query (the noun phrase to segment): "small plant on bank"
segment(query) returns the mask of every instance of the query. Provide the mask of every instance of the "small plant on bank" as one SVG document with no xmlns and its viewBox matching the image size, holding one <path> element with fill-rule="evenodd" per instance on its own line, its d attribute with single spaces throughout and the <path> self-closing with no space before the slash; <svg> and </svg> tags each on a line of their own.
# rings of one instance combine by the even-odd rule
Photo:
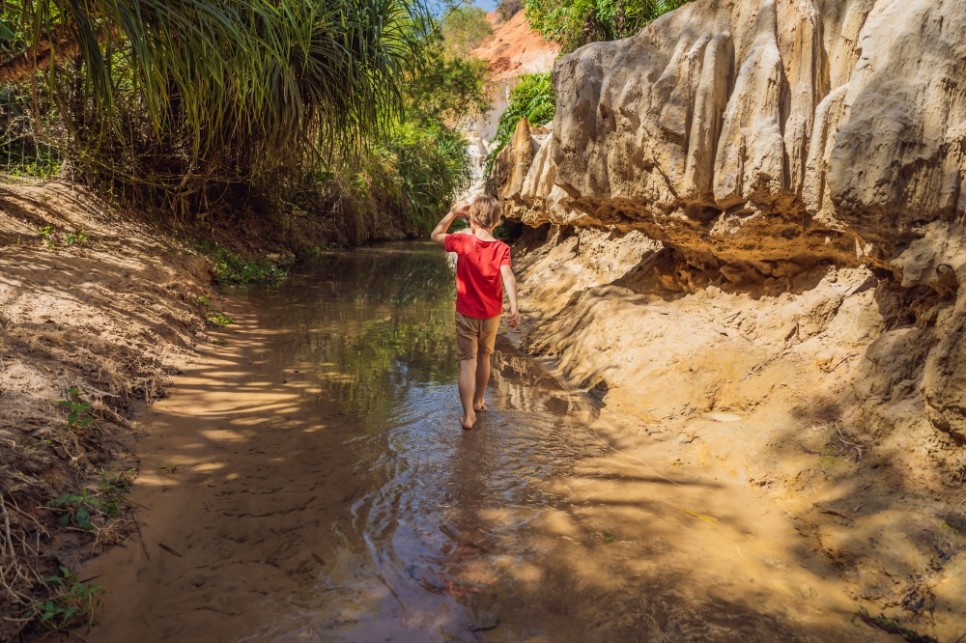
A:
<svg viewBox="0 0 966 643">
<path fill-rule="evenodd" d="M 88 489 L 84 487 L 79 494 L 65 494 L 54 500 L 49 508 L 55 512 L 60 513 L 59 524 L 65 527 L 73 525 L 85 530 L 93 530 L 92 515 L 102 511 L 102 504 L 100 499 Z"/>
<path fill-rule="evenodd" d="M 71 245 L 84 245 L 88 243 L 89 239 L 87 234 L 81 227 L 72 232 L 67 234 L 64 238 L 64 243 Z"/>
<path fill-rule="evenodd" d="M 100 472 L 99 477 L 98 494 L 102 500 L 104 514 L 109 518 L 119 518 L 125 497 L 133 485 L 137 470 L 131 466 L 121 470 L 116 469 L 112 466 Z"/>
<path fill-rule="evenodd" d="M 202 309 L 206 319 L 211 324 L 221 327 L 226 327 L 235 322 L 232 318 L 222 312 L 216 311 L 212 311 L 210 308 L 210 300 L 207 296 L 201 295 L 196 298 Z"/>
<path fill-rule="evenodd" d="M 31 178 L 47 180 L 55 177 L 61 172 L 61 162 L 53 158 L 45 158 L 41 157 L 34 160 L 10 167 L 7 171 L 11 177 L 18 178 Z"/>
<path fill-rule="evenodd" d="M 226 327 L 235 321 L 230 317 L 221 312 L 213 311 L 207 314 L 207 320 L 214 325 L 221 327 Z"/>
<path fill-rule="evenodd" d="M 94 416 L 90 413 L 91 405 L 81 400 L 79 390 L 73 386 L 68 389 L 68 394 L 67 399 L 58 400 L 57 405 L 68 410 L 67 422 L 68 428 L 75 431 L 79 429 L 86 430 L 94 420 Z"/>
<path fill-rule="evenodd" d="M 49 249 L 56 249 L 58 246 L 53 226 L 49 225 L 45 225 L 40 228 L 40 235 Z"/>
<path fill-rule="evenodd" d="M 251 259 L 247 260 L 234 253 L 213 241 L 205 241 L 197 244 L 197 249 L 204 254 L 211 260 L 216 281 L 223 284 L 277 284 L 285 279 L 287 273 L 272 262 Z"/>
<path fill-rule="evenodd" d="M 95 609 L 104 590 L 100 585 L 87 581 L 82 581 L 66 566 L 60 565 L 59 574 L 43 579 L 52 590 L 52 597 L 46 600 L 33 602 L 25 616 L 30 619 L 37 619 L 41 625 L 51 630 L 65 630 L 85 620 L 89 626 L 93 621 Z"/>
</svg>

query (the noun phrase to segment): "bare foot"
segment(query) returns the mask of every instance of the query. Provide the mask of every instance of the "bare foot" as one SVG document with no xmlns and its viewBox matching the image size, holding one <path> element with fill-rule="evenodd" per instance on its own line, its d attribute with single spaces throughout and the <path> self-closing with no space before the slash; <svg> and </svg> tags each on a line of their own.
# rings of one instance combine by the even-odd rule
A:
<svg viewBox="0 0 966 643">
<path fill-rule="evenodd" d="M 478 401 L 480 402 L 475 402 L 473 406 L 474 410 L 474 411 L 478 412 L 487 410 L 485 401 L 483 400 Z"/>
<path fill-rule="evenodd" d="M 464 430 L 471 430 L 476 421 L 475 413 L 473 416 L 468 415 L 463 417 L 461 421 L 462 426 Z"/>
</svg>

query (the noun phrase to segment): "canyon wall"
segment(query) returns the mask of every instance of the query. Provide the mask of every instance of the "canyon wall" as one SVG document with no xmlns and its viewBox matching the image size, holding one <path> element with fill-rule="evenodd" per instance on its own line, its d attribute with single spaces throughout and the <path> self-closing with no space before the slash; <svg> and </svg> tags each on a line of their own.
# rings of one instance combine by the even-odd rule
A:
<svg viewBox="0 0 966 643">
<path fill-rule="evenodd" d="M 966 212 L 966 9 L 960 0 L 699 0 L 663 17 L 631 39 L 590 45 L 558 60 L 554 71 L 559 110 L 551 134 L 541 141 L 522 181 L 507 187 L 517 213 L 527 222 L 614 224 L 638 228 L 671 245 L 707 252 L 723 260 L 783 261 L 809 257 L 888 264 L 899 249 L 931 222 L 953 222 Z"/>
<path fill-rule="evenodd" d="M 709 284 L 773 294 L 807 287 L 828 266 L 870 268 L 895 280 L 902 293 L 890 308 L 912 310 L 902 318 L 942 325 L 922 383 L 926 409 L 936 425 L 966 441 L 966 356 L 959 347 L 966 302 L 954 303 L 966 269 L 966 6 L 961 0 L 698 0 L 661 18 L 631 39 L 588 45 L 556 62 L 557 116 L 550 127 L 532 132 L 524 121 L 495 165 L 489 188 L 505 198 L 507 214 L 535 227 L 545 224 L 640 232 L 660 243 L 664 265 L 673 264 L 674 279 L 658 279 L 647 256 L 641 262 L 663 286 L 689 293 Z"/>
<path fill-rule="evenodd" d="M 533 130 L 523 120 L 494 166 L 487 189 L 503 197 L 505 213 L 529 226 L 516 250 L 528 349 L 553 360 L 562 376 L 599 397 L 606 409 L 639 429 L 622 435 L 620 446 L 640 454 L 640 460 L 733 477 L 776 499 L 797 522 L 799 532 L 835 562 L 860 605 L 887 613 L 945 640 L 957 640 L 966 617 L 966 295 L 960 285 L 966 277 L 966 6 L 961 0 L 695 0 L 626 40 L 588 45 L 556 62 L 557 115 L 550 126 Z"/>
</svg>

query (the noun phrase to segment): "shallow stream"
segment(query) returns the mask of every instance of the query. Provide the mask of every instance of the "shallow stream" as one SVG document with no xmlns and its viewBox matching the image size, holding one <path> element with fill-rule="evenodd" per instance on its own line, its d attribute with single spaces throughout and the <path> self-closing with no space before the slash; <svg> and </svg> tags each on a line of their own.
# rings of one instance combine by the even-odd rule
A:
<svg viewBox="0 0 966 643">
<path fill-rule="evenodd" d="M 437 245 L 405 244 L 333 254 L 299 270 L 285 286 L 237 292 L 227 313 L 238 322 L 220 334 L 212 353 L 177 380 L 172 396 L 146 410 L 140 422 L 141 476 L 133 498 L 139 505 L 140 538 L 109 552 L 87 567 L 109 591 L 96 626 L 84 637 L 92 641 L 368 641 L 805 640 L 874 640 L 874 634 L 850 623 L 850 602 L 826 580 L 834 575 L 802 547 L 792 524 L 763 499 L 714 477 L 647 462 L 625 448 L 637 429 L 601 417 L 597 399 L 562 387 L 545 369 L 515 349 L 516 331 L 501 336 L 486 411 L 472 432 L 460 428 L 452 324 L 452 272 Z"/>
</svg>

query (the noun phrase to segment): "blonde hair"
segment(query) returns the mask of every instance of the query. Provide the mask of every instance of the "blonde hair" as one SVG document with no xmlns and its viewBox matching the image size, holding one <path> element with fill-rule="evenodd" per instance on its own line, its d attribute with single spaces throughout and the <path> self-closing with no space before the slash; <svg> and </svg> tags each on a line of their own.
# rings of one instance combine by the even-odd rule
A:
<svg viewBox="0 0 966 643">
<path fill-rule="evenodd" d="M 500 224 L 501 220 L 501 207 L 499 201 L 494 197 L 486 195 L 481 195 L 470 204 L 469 215 L 471 221 L 482 228 L 491 229 Z"/>
</svg>

